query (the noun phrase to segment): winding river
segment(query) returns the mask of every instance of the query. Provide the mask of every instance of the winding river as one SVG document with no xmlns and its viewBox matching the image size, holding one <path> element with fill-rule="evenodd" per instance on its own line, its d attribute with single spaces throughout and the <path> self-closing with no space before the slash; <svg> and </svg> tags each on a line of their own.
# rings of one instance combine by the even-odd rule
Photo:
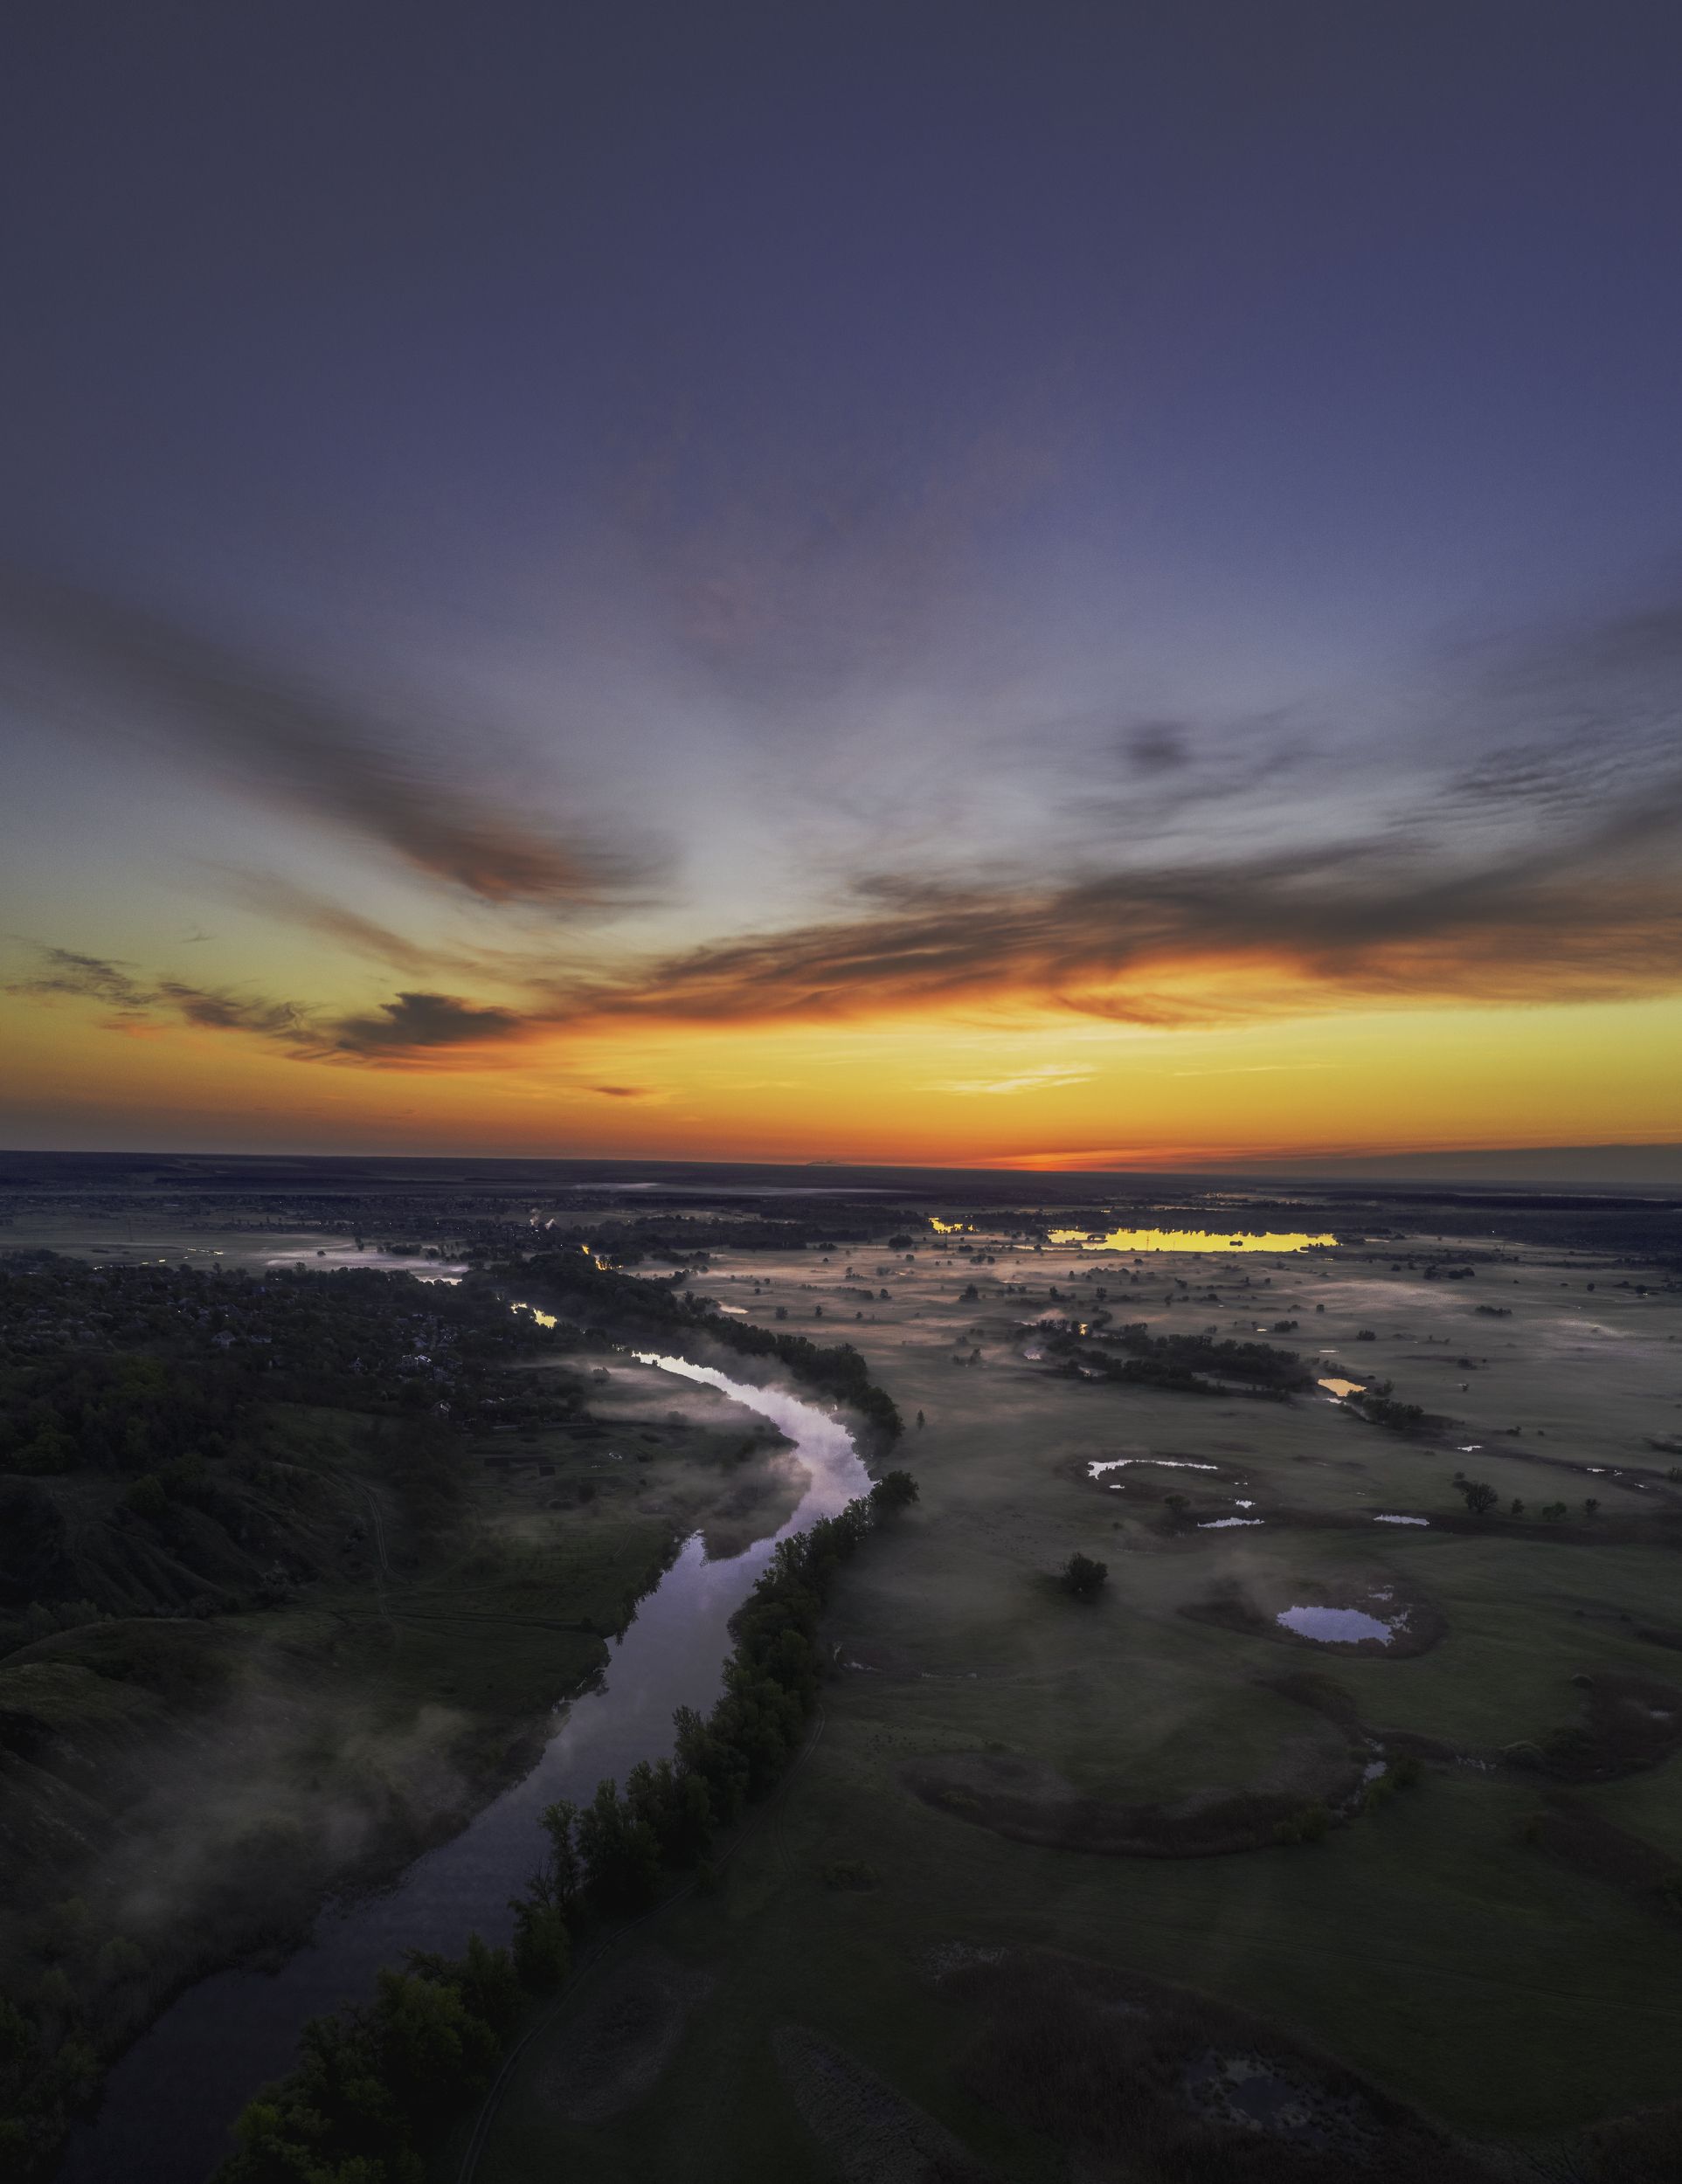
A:
<svg viewBox="0 0 1682 2184">
<path fill-rule="evenodd" d="M 500 1941 L 510 1928 L 506 1900 L 523 1888 L 541 1856 L 540 1810 L 559 1796 L 585 1801 L 605 1776 L 622 1779 L 633 1763 L 670 1752 L 672 1712 L 682 1704 L 706 1711 L 719 1693 L 730 1641 L 726 1625 L 779 1540 L 869 1490 L 869 1480 L 847 1428 L 826 1412 L 779 1389 L 754 1387 L 679 1358 L 640 1354 L 640 1361 L 716 1388 L 772 1421 L 793 1441 L 810 1482 L 799 1507 L 779 1532 L 729 1560 L 706 1561 L 699 1537 L 691 1538 L 612 1649 L 601 1687 L 573 1701 L 534 1770 L 488 1806 L 453 1839 L 423 1856 L 387 1890 L 324 1911 L 306 1943 L 274 1973 L 235 1969 L 209 1976 L 185 1992 L 110 2070 L 98 2112 L 73 2133 L 59 2173 L 59 2184 L 197 2184 L 229 2151 L 228 2126 L 260 2083 L 288 2069 L 303 2022 L 370 1993 L 376 1971 L 413 1946 L 459 1952 L 470 1930 Z"/>
</svg>

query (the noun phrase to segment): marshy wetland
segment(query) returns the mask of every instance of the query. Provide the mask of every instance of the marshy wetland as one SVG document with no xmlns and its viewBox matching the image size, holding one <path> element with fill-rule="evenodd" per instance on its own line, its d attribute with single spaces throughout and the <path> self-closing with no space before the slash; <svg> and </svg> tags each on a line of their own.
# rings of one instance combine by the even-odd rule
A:
<svg viewBox="0 0 1682 2184">
<path fill-rule="evenodd" d="M 1443 1206 L 1370 1206 L 1301 1251 L 1088 1251 L 1062 1230 L 1121 1227 L 980 1194 L 797 1221 L 733 1243 L 705 1205 L 605 1217 L 589 1254 L 688 1316 L 680 1348 L 599 1324 L 585 1351 L 510 1356 L 499 1389 L 578 1383 L 571 1416 L 472 1441 L 466 1501 L 423 1538 L 370 1441 L 330 1420 L 271 1420 L 353 1505 L 384 1510 L 391 1559 L 301 1581 L 293 1598 L 191 1622 L 196 1644 L 257 1653 L 267 1704 L 322 1735 L 322 1687 L 341 1682 L 404 1746 L 403 1809 L 435 1830 L 364 1873 L 301 1956 L 297 1911 L 253 1935 L 198 1933 L 207 2047 L 277 2067 L 252 2023 L 359 1996 L 377 1961 L 509 1932 L 502 1906 L 536 1863 L 543 1800 L 671 1750 L 670 1707 L 716 1690 L 730 1611 L 771 1549 L 819 1507 L 809 1437 L 833 1437 L 834 1503 L 854 1449 L 915 1476 L 918 1498 L 838 1571 L 821 1611 L 822 1668 L 794 1765 L 637 1916 L 587 1929 L 570 1981 L 531 2008 L 502 2076 L 428 2152 L 438 2180 L 1069 2180 L 1483 2179 L 1533 2173 L 1614 2184 L 1674 2175 L 1682 2093 L 1682 1282 L 1658 1241 Z M 71 2176 L 116 2175 L 87 2150 L 167 2131 L 140 2095 L 170 2017 L 119 2062 L 105 2118 L 82 2126 Z M 891 1445 L 802 1379 L 798 1344 L 852 1344 L 904 1424 Z M 592 1317 L 537 1256 L 498 1307 L 534 1330 Z M 0 1662 L 0 1678 L 111 1644 L 133 1618 L 35 1641 Z M 116 1918 L 99 1863 L 49 1885 Z M 440 1241 L 470 1297 L 487 1266 L 467 1236 Z M 215 1786 L 214 1717 L 178 1722 Z M 329 1779 L 343 1800 L 363 1759 L 341 1731 Z M 17 1959 L 29 2008 L 59 1957 Z M 1106 1567 L 1090 1598 L 1062 1581 L 1075 1555 Z M 367 1946 L 323 1967 L 322 1937 L 355 1927 Z M 595 1745 L 588 1723 L 604 1707 L 631 1725 Z M 781 1357 L 742 1351 L 758 1327 L 786 1343 Z"/>
</svg>

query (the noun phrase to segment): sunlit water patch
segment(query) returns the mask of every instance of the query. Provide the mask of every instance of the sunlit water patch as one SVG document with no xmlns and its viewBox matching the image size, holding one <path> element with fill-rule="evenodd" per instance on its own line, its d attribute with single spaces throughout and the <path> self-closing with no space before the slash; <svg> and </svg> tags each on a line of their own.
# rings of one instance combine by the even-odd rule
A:
<svg viewBox="0 0 1682 2184">
<path fill-rule="evenodd" d="M 1149 1253 L 1293 1253 L 1335 1245 L 1339 1240 L 1330 1233 L 1285 1232 L 1263 1234 L 1118 1229 L 1100 1236 L 1074 1229 L 1049 1230 L 1049 1241 L 1055 1245 L 1078 1244 L 1083 1250 Z"/>
<path fill-rule="evenodd" d="M 1422 1517 L 1398 1514 L 1375 1514 L 1374 1520 L 1381 1523 L 1424 1527 L 1428 1526 L 1429 1520 Z"/>
<path fill-rule="evenodd" d="M 1265 1520 L 1245 1517 L 1229 1517 L 1217 1519 L 1200 1521 L 1197 1529 L 1224 1529 L 1262 1524 Z"/>
<path fill-rule="evenodd" d="M 1335 1376 L 1319 1379 L 1317 1385 L 1339 1400 L 1362 1393 L 1365 1384 Z"/>
</svg>

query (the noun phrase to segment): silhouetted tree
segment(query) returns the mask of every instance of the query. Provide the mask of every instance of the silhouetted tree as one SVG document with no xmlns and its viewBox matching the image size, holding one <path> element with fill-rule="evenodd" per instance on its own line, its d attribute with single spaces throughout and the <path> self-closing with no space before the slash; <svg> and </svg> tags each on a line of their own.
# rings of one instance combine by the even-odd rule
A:
<svg viewBox="0 0 1682 2184">
<path fill-rule="evenodd" d="M 877 1516 L 890 1515 L 910 1506 L 918 1499 L 918 1486 L 913 1476 L 903 1469 L 888 1472 L 872 1486 L 869 1498 L 873 1510 Z"/>
<path fill-rule="evenodd" d="M 1089 1601 L 1096 1599 L 1108 1579 L 1107 1565 L 1077 1552 L 1070 1556 L 1062 1571 L 1062 1581 L 1066 1590 L 1076 1599 Z"/>
</svg>

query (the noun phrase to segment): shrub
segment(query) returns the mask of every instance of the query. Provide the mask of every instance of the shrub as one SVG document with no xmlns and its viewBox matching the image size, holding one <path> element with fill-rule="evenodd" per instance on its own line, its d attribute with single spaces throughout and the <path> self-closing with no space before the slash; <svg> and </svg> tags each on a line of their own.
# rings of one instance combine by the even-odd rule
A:
<svg viewBox="0 0 1682 2184">
<path fill-rule="evenodd" d="M 876 1888 L 880 1883 L 880 1875 L 875 1868 L 862 1861 L 844 1860 L 826 1864 L 821 1870 L 821 1879 L 826 1888 L 839 1891 L 862 1891 Z"/>
<path fill-rule="evenodd" d="M 1332 1826 L 1332 1815 L 1324 1802 L 1306 1803 L 1292 1814 L 1277 1823 L 1273 1832 L 1276 1843 L 1286 1845 L 1319 1842 L 1325 1839 Z"/>
<path fill-rule="evenodd" d="M 1078 1552 L 1071 1555 L 1062 1570 L 1061 1580 L 1065 1589 L 1076 1599 L 1087 1601 L 1096 1600 L 1107 1580 L 1107 1565 Z"/>
<path fill-rule="evenodd" d="M 136 1479 L 124 1496 L 125 1506 L 135 1514 L 149 1521 L 163 1517 L 169 1506 L 169 1496 L 161 1480 L 154 1474 L 148 1473 Z"/>
<path fill-rule="evenodd" d="M 918 1488 L 915 1478 L 907 1471 L 900 1469 L 888 1472 L 872 1486 L 869 1498 L 873 1512 L 878 1515 L 892 1514 L 910 1506 L 918 1499 Z"/>
</svg>

